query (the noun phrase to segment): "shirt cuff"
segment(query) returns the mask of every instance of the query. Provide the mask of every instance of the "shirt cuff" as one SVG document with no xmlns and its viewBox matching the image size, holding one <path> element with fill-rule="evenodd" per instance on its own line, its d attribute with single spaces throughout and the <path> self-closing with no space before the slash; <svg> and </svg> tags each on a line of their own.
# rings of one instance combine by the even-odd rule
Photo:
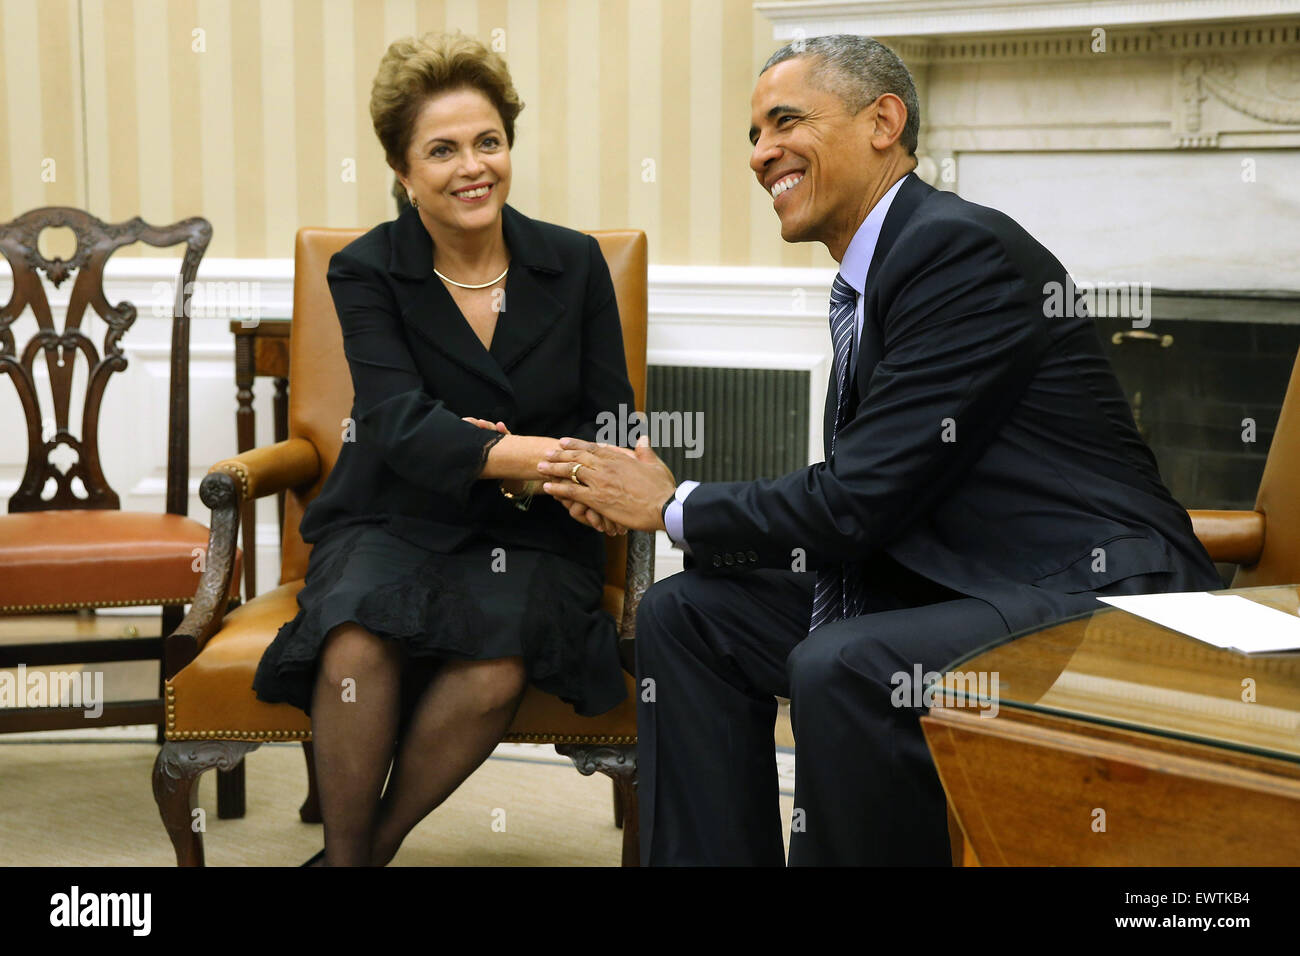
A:
<svg viewBox="0 0 1300 956">
<path fill-rule="evenodd" d="M 667 533 L 675 547 L 690 553 L 690 549 L 684 539 L 683 514 L 683 504 L 689 495 L 701 482 L 688 480 L 679 484 L 674 494 L 674 498 L 667 506 L 664 517 Z"/>
</svg>

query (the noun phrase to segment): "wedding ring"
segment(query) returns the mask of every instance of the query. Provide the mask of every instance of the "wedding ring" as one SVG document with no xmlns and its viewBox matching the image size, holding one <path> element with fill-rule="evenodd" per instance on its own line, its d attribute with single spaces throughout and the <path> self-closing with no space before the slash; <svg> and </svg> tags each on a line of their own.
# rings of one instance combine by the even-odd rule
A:
<svg viewBox="0 0 1300 956">
<path fill-rule="evenodd" d="M 583 484 L 578 479 L 578 471 L 584 465 L 575 462 L 570 474 L 571 481 L 578 484 Z"/>
</svg>

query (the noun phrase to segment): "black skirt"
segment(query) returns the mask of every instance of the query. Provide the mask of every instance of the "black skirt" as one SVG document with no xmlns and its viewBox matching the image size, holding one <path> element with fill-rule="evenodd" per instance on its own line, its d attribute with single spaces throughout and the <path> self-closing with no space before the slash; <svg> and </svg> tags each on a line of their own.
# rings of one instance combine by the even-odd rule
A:
<svg viewBox="0 0 1300 956">
<path fill-rule="evenodd" d="M 264 702 L 287 702 L 309 713 L 318 660 L 325 636 L 337 625 L 353 621 L 379 637 L 401 642 L 408 669 L 428 674 L 440 661 L 523 657 L 531 684 L 570 703 L 579 715 L 594 716 L 612 709 L 627 696 L 614 621 L 600 606 L 604 581 L 602 573 L 553 553 L 501 546 L 480 540 L 452 553 L 435 553 L 389 532 L 381 524 L 354 524 L 327 533 L 313 547 L 296 617 L 281 628 L 259 663 L 252 689 Z"/>
</svg>

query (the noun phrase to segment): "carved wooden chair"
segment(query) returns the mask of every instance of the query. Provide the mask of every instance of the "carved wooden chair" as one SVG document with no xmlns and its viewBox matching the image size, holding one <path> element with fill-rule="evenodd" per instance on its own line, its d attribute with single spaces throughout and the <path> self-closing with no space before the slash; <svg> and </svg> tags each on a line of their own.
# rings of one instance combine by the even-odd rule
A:
<svg viewBox="0 0 1300 956">
<path fill-rule="evenodd" d="M 0 251 L 12 271 L 12 296 L 0 311 L 0 372 L 14 385 L 26 424 L 26 469 L 0 523 L 0 615 L 25 615 L 122 606 L 162 606 L 162 635 L 176 628 L 199 580 L 196 553 L 207 547 L 208 529 L 188 517 L 189 316 L 193 282 L 212 233 L 210 223 L 198 217 L 156 228 L 139 218 L 111 225 L 75 208 L 51 207 L 34 210 L 0 226 Z M 186 244 L 177 288 L 172 304 L 166 502 L 165 514 L 125 512 L 102 470 L 99 437 L 101 404 L 111 375 L 127 367 L 121 341 L 138 317 L 132 302 L 110 303 L 103 287 L 104 265 L 117 249 L 140 241 L 159 248 Z M 127 638 L 0 645 L 0 667 L 145 660 L 163 660 L 163 638 Z M 48 706 L 0 710 L 0 732 L 82 727 L 89 721 L 80 706 Z M 106 703 L 97 726 L 163 722 L 160 698 Z M 44 229 L 70 228 L 78 241 L 71 259 L 46 259 L 37 246 Z M 76 271 L 61 331 L 57 326 L 39 272 L 57 288 Z M 88 304 L 106 325 L 102 356 L 82 323 Z M 29 308 L 37 325 L 20 349 L 15 324 Z M 85 360 L 85 386 L 77 386 L 78 356 Z M 74 434 L 71 413 L 78 404 L 80 437 Z M 226 589 L 222 596 L 237 597 L 237 590 Z"/>
<path fill-rule="evenodd" d="M 1223 511 L 1195 510 L 1190 512 L 1196 534 L 1216 562 L 1239 565 L 1231 584 L 1235 588 L 1300 583 L 1300 359 L 1298 355 L 1286 393 L 1261 478 L 1254 511 Z"/>
<path fill-rule="evenodd" d="M 307 715 L 289 704 L 263 704 L 250 689 L 258 662 L 280 627 L 295 616 L 310 549 L 297 532 L 305 507 L 318 493 L 340 453 L 343 437 L 338 423 L 350 415 L 352 386 L 338 321 L 325 277 L 330 256 L 362 233 L 354 230 L 302 229 L 296 240 L 293 320 L 290 347 L 289 439 L 215 464 L 200 486 L 200 496 L 213 512 L 207 564 L 190 612 L 169 639 L 170 674 L 166 686 L 166 740 L 153 771 L 154 795 L 180 865 L 204 865 L 202 836 L 191 828 L 199 775 L 211 767 L 237 773 L 244 756 L 265 741 L 304 741 L 310 789 L 299 814 L 304 821 L 319 822 Z M 622 864 L 638 864 L 635 686 L 628 675 L 629 696 L 618 708 L 597 718 L 582 718 L 557 698 L 529 687 L 505 741 L 554 744 L 586 776 L 598 770 L 613 779 L 617 797 L 615 814 L 623 829 Z M 231 587 L 240 514 L 245 502 L 286 490 L 280 585 L 225 615 L 222 597 Z M 622 322 L 627 364 L 638 408 L 643 408 L 646 371 L 647 245 L 641 231 L 594 232 L 610 268 Z M 604 606 L 618 623 L 625 666 L 629 666 L 637 604 L 652 578 L 653 535 L 632 531 L 624 538 L 609 539 Z"/>
</svg>

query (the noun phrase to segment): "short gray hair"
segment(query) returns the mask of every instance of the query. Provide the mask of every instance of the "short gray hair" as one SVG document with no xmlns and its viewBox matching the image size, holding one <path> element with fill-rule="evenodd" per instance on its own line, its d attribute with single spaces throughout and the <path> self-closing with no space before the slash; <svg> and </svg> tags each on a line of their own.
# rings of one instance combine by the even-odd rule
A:
<svg viewBox="0 0 1300 956">
<path fill-rule="evenodd" d="M 916 155 L 920 120 L 920 105 L 914 82 L 903 61 L 890 48 L 870 37 L 848 34 L 836 34 L 796 40 L 773 53 L 760 71 L 760 75 L 778 63 L 798 57 L 810 57 L 815 63 L 809 74 L 818 87 L 839 96 L 851 114 L 855 115 L 883 94 L 894 94 L 904 103 L 907 115 L 900 141 L 909 154 Z"/>
</svg>

